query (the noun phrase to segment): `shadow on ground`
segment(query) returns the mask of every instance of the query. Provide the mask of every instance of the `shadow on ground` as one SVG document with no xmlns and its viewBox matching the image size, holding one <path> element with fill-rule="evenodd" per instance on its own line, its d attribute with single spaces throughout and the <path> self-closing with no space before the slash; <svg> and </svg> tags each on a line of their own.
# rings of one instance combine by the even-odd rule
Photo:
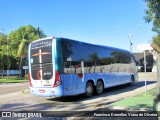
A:
<svg viewBox="0 0 160 120">
<path fill-rule="evenodd" d="M 87 98 L 82 94 L 74 96 L 70 96 L 60 97 L 52 98 L 46 99 L 50 101 L 66 102 L 77 102 L 85 100 L 89 100 L 98 98 L 99 97 L 104 97 L 114 95 L 119 95 L 117 94 L 122 93 L 132 91 L 136 89 L 144 86 L 145 84 L 145 82 L 144 81 L 141 81 L 137 82 L 134 86 L 130 86 L 127 84 L 113 87 L 105 89 L 103 94 L 101 95 L 95 95 L 90 98 Z M 155 81 L 147 81 L 147 85 L 149 85 L 157 82 Z"/>
</svg>

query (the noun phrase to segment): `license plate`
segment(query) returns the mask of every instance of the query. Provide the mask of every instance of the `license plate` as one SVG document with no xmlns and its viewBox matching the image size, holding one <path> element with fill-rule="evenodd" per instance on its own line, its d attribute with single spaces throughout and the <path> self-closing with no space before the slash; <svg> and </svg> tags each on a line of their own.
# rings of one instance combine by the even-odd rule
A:
<svg viewBox="0 0 160 120">
<path fill-rule="evenodd" d="M 45 93 L 45 90 L 41 89 L 38 91 L 41 93 Z"/>
</svg>

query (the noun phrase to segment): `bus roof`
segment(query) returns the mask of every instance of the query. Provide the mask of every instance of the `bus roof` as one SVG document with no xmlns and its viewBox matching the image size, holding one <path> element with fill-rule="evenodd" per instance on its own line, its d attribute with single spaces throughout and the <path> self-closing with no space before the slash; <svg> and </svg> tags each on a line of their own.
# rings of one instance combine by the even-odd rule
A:
<svg viewBox="0 0 160 120">
<path fill-rule="evenodd" d="M 131 54 L 128 50 L 126 50 L 114 47 L 102 45 L 93 44 L 85 42 L 83 42 L 76 40 L 65 38 L 60 38 L 58 39 L 63 39 L 75 42 L 78 42 L 82 44 L 86 44 L 99 47 L 103 47 L 109 49 L 118 51 L 130 53 Z"/>
<path fill-rule="evenodd" d="M 109 46 L 99 45 L 85 42 L 80 41 L 67 38 L 57 37 L 53 37 L 55 36 L 51 37 L 43 38 L 33 41 L 32 43 L 43 40 L 54 39 L 59 40 L 63 40 L 61 39 L 75 42 L 78 42 L 82 44 L 86 44 L 99 47 L 103 47 L 109 49 L 118 51 L 125 52 L 132 54 L 133 53 L 131 53 L 127 50 L 122 49 Z"/>
</svg>

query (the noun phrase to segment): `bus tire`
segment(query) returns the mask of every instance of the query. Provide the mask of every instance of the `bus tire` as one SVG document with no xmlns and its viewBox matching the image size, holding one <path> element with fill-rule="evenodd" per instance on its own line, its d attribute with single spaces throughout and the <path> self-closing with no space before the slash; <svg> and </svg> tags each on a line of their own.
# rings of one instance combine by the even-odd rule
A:
<svg viewBox="0 0 160 120">
<path fill-rule="evenodd" d="M 103 93 L 104 87 L 103 82 L 99 80 L 97 83 L 96 88 L 96 94 L 97 94 L 99 95 Z"/>
<path fill-rule="evenodd" d="M 131 76 L 131 79 L 130 86 L 132 86 L 136 83 L 135 82 L 134 76 Z"/>
<path fill-rule="evenodd" d="M 93 94 L 93 84 L 91 82 L 87 82 L 86 86 L 86 90 L 85 95 L 87 97 L 91 97 Z"/>
</svg>

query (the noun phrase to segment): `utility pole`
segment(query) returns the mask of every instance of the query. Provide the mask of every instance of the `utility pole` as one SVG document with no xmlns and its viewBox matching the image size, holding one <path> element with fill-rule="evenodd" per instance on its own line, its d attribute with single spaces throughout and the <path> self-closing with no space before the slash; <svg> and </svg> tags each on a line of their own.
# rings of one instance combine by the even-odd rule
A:
<svg viewBox="0 0 160 120">
<path fill-rule="evenodd" d="M 132 43 L 133 45 L 132 40 L 132 34 L 130 32 L 129 34 L 128 37 L 129 35 L 130 45 L 130 51 L 132 54 Z"/>
<path fill-rule="evenodd" d="M 131 31 L 128 35 L 129 39 L 130 46 L 129 44 L 130 48 L 130 52 L 132 53 L 132 44 L 133 46 L 132 39 L 132 32 Z M 127 33 L 129 31 L 127 30 L 123 27 L 119 26 L 117 27 Z M 134 28 L 140 28 L 142 26 L 140 25 L 139 25 Z"/>
<path fill-rule="evenodd" d="M 145 94 L 147 91 L 147 80 L 146 67 L 146 50 L 153 50 L 153 47 L 150 46 L 150 44 L 140 44 L 142 45 L 137 45 L 137 47 L 139 50 L 143 50 L 144 52 L 144 66 L 145 78 L 144 76 L 145 82 Z"/>
<path fill-rule="evenodd" d="M 37 30 L 38 34 L 38 38 L 40 39 L 41 38 L 40 35 L 40 31 L 39 26 Z"/>
</svg>

